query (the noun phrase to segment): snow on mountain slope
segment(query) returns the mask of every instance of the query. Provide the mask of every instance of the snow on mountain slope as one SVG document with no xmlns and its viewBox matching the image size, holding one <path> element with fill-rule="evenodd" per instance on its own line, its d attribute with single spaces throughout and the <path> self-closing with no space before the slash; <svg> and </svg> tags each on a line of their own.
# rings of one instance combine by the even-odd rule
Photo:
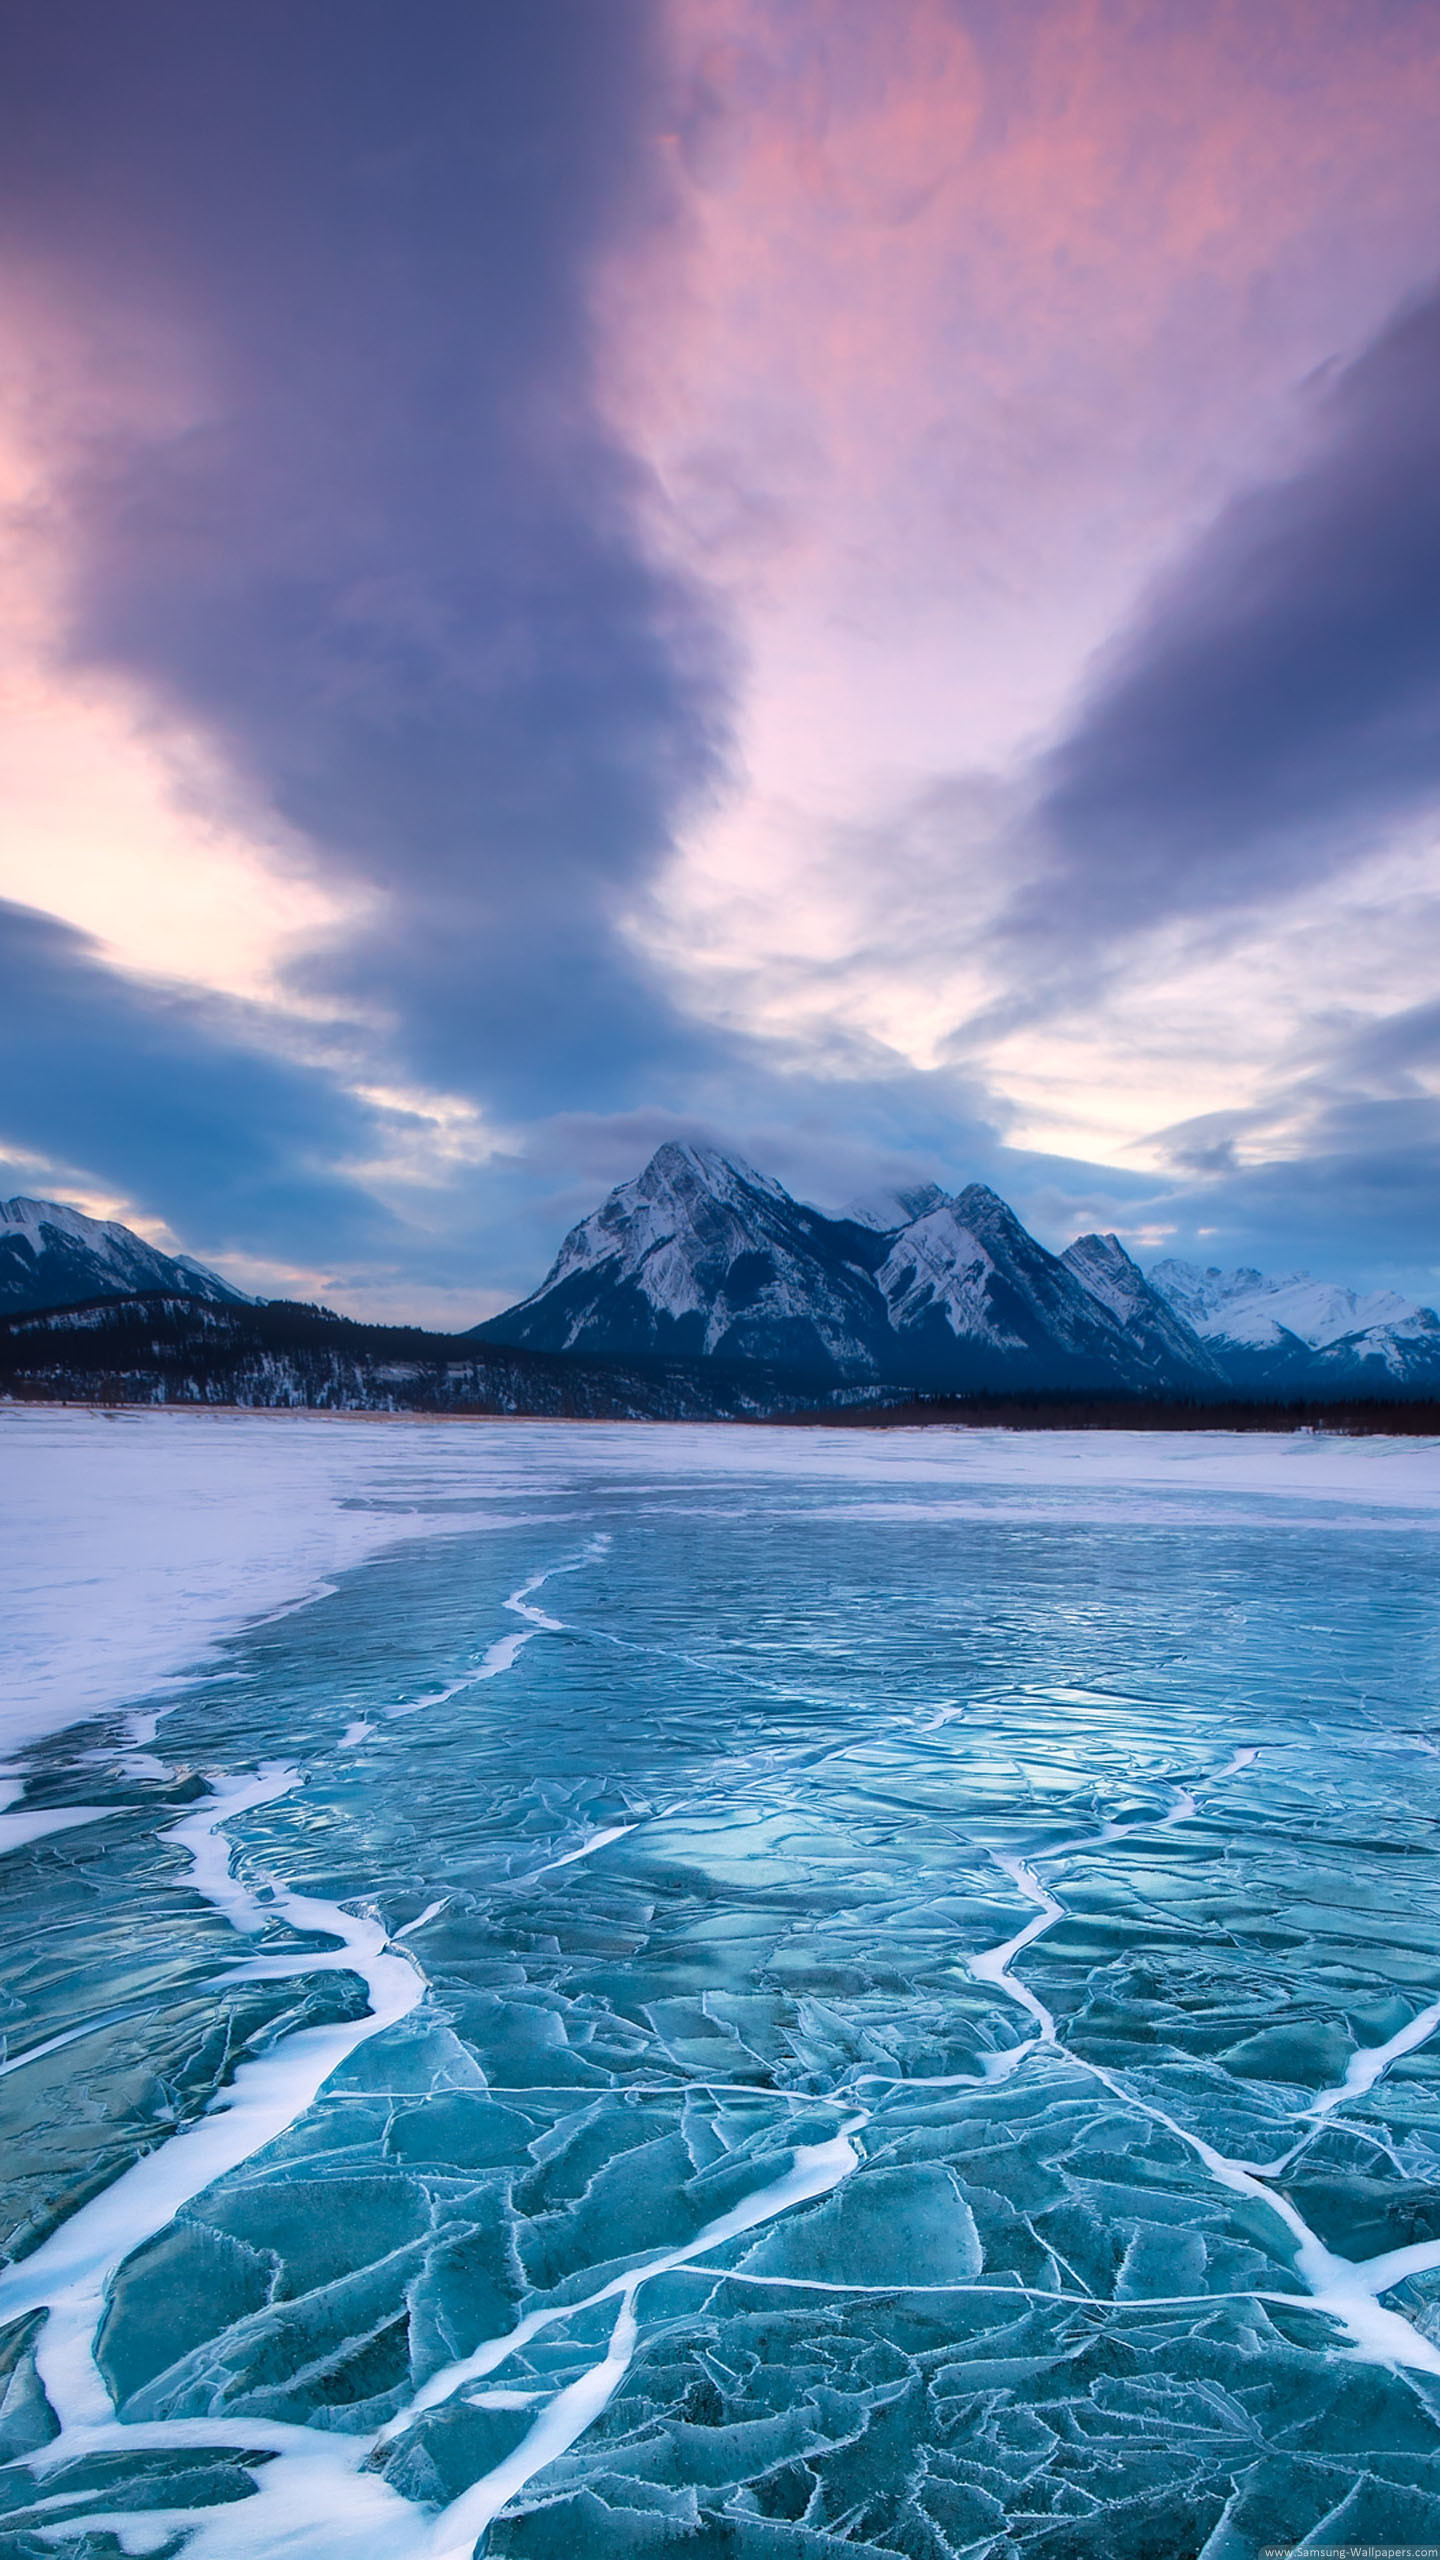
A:
<svg viewBox="0 0 1440 2560">
<path fill-rule="evenodd" d="M 1316 1350 L 1371 1328 L 1406 1322 L 1417 1313 L 1414 1304 L 1390 1289 L 1361 1293 L 1298 1273 L 1277 1280 L 1249 1267 L 1226 1272 L 1171 1259 L 1153 1265 L 1150 1283 L 1202 1338 L 1233 1342 L 1252 1349 L 1274 1347 L 1283 1331 Z"/>
<path fill-rule="evenodd" d="M 1149 1275 L 1151 1284 L 1198 1335 L 1227 1308 L 1291 1283 L 1273 1281 L 1252 1267 L 1224 1271 L 1214 1266 L 1207 1268 L 1176 1258 L 1165 1258 L 1152 1265 Z"/>
<path fill-rule="evenodd" d="M 897 1235 L 877 1277 L 904 1360 L 916 1374 L 961 1382 L 1001 1380 L 1130 1386 L 1147 1383 L 1144 1358 L 1133 1347 L 1120 1320 L 1061 1261 L 1035 1242 L 1005 1203 L 985 1185 L 974 1184 Z"/>
<path fill-rule="evenodd" d="M 842 1218 L 863 1225 L 883 1234 L 893 1234 L 945 1204 L 947 1195 L 937 1183 L 927 1182 L 898 1188 L 881 1188 L 848 1202 L 840 1214 Z"/>
<path fill-rule="evenodd" d="M 1277 1286 L 1265 1302 L 1265 1313 L 1313 1348 L 1322 1349 L 1354 1333 L 1411 1319 L 1417 1311 L 1414 1304 L 1390 1289 L 1359 1293 L 1341 1286 L 1317 1282 L 1303 1275 Z M 1244 1309 L 1247 1321 L 1254 1323 L 1262 1312 L 1251 1300 Z M 1230 1338 L 1243 1338 L 1234 1330 L 1238 1310 L 1231 1309 Z"/>
<path fill-rule="evenodd" d="M 1386 1392 L 1400 1385 L 1413 1390 L 1440 1391 L 1440 1315 L 1426 1307 L 1416 1307 L 1398 1321 L 1371 1325 L 1323 1346 L 1314 1355 L 1315 1372 L 1330 1386 L 1335 1383 Z"/>
<path fill-rule="evenodd" d="M 244 1294 L 189 1256 L 168 1257 L 119 1222 L 96 1220 L 66 1205 L 19 1196 L 0 1203 L 0 1313 L 16 1313 L 157 1289 L 213 1301 L 247 1303 Z"/>
<path fill-rule="evenodd" d="M 1170 1259 L 1152 1266 L 1151 1285 L 1191 1326 L 1234 1384 L 1288 1383 L 1298 1391 L 1374 1390 L 1440 1385 L 1440 1317 L 1387 1289 L 1361 1293 L 1299 1273 L 1274 1280 L 1249 1267 L 1227 1272 Z"/>
<path fill-rule="evenodd" d="M 851 1220 L 832 1219 L 792 1198 L 778 1183 L 711 1147 L 673 1141 L 660 1148 L 637 1180 L 619 1187 L 567 1236 L 549 1273 L 532 1297 L 474 1330 L 483 1338 L 532 1348 L 627 1353 L 701 1353 L 728 1359 L 763 1360 L 842 1377 L 874 1376 L 886 1323 L 869 1272 L 884 1250 L 884 1238 Z"/>
<path fill-rule="evenodd" d="M 1151 1283 L 1114 1234 L 1089 1234 L 1076 1239 L 1059 1258 L 1091 1296 L 1109 1311 L 1158 1382 L 1169 1385 L 1190 1375 L 1197 1386 L 1216 1386 L 1226 1375 L 1220 1361 L 1171 1302 Z"/>
<path fill-rule="evenodd" d="M 985 1245 L 957 1213 L 957 1205 L 948 1200 L 901 1231 L 877 1276 L 896 1332 L 919 1329 L 935 1316 L 954 1338 L 983 1343 L 1002 1352 L 1022 1352 L 1028 1348 L 1027 1336 L 1013 1320 L 1003 1292 L 996 1287 L 1001 1274 Z"/>
</svg>

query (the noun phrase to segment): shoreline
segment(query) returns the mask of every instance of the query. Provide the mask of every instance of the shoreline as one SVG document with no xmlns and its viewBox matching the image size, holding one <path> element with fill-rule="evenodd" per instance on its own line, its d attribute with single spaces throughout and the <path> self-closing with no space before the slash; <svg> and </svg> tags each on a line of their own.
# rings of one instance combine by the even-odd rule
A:
<svg viewBox="0 0 1440 2560">
<path fill-rule="evenodd" d="M 1377 1438 L 1440 1442 L 1440 1405 L 1431 1400 L 1377 1400 L 1333 1407 L 1249 1403 L 1173 1408 L 1115 1404 L 998 1398 L 968 1410 L 931 1410 L 924 1402 L 836 1411 L 808 1410 L 743 1415 L 649 1415 L 516 1412 L 483 1408 L 230 1403 L 217 1400 L 26 1396 L 0 1393 L 0 1414 L 69 1412 L 105 1418 L 144 1414 L 300 1422 L 509 1425 L 572 1429 L 796 1431 L 1078 1433 L 1162 1436 Z"/>
</svg>

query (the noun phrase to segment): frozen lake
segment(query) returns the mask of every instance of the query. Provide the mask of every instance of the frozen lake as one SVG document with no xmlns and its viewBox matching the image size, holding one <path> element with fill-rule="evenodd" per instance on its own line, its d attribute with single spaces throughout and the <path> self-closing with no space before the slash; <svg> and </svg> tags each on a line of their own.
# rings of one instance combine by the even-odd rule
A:
<svg viewBox="0 0 1440 2560">
<path fill-rule="evenodd" d="M 0 2560 L 188 2553 L 200 2560 L 543 2560 L 667 2551 L 735 2560 L 1251 2560 L 1268 2545 L 1440 2542 L 1440 1448 L 1416 1441 L 454 1424 L 0 1412 L 1 2071 L 8 2264 L 0 2286 Z"/>
</svg>

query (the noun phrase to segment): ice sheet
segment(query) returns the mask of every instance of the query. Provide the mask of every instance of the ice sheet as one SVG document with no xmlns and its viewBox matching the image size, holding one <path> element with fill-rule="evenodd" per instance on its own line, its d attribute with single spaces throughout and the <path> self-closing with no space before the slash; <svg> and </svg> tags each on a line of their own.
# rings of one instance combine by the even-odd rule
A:
<svg viewBox="0 0 1440 2560">
<path fill-rule="evenodd" d="M 0 1860 L 6 2191 L 18 2254 L 0 2283 L 0 2530 L 18 2551 L 144 2549 L 211 2560 L 503 2560 L 714 2549 L 747 2560 L 939 2560 L 1246 2559 L 1265 2542 L 1426 2539 L 1440 2448 L 1440 1614 L 1435 1595 L 1436 1450 L 1400 1444 L 461 1426 L 259 1424 L 231 1488 L 240 1511 L 267 1469 L 279 1515 L 314 1513 L 258 1594 L 216 1539 L 171 1627 L 160 1548 L 196 1448 L 222 1473 L 236 1444 L 212 1418 L 157 1416 L 121 1452 L 152 1526 L 144 1660 L 170 1674 L 213 1648 L 137 1757 L 127 1667 L 75 1661 L 116 1716 L 13 1765 L 19 1815 L 85 1814 Z M 108 1424 L 66 1415 L 72 1463 L 103 1479 Z"/>
<path fill-rule="evenodd" d="M 1210 1495 L 1309 1506 L 1354 1505 L 1440 1520 L 1440 1450 L 1435 1443 L 1315 1435 L 823 1430 L 424 1421 L 183 1411 L 110 1413 L 0 1406 L 0 1616 L 8 1635 L 0 1698 L 0 1750 L 141 1695 L 187 1671 L 215 1640 L 305 1596 L 397 1540 L 454 1524 L 426 1506 L 472 1499 L 479 1510 L 541 1495 L 559 1505 L 578 1483 L 652 1481 L 663 1499 L 737 1489 L 747 1481 L 825 1489 L 853 1502 L 867 1491 L 921 1491 L 927 1510 L 941 1492 L 969 1511 L 999 1493 L 1144 1511 Z M 496 1639 L 508 1658 L 522 1638 Z"/>
</svg>

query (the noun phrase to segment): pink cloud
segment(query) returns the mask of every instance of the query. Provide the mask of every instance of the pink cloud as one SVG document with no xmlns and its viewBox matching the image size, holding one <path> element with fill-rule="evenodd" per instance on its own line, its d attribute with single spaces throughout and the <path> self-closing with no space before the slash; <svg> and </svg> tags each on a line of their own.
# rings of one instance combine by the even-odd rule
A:
<svg viewBox="0 0 1440 2560">
<path fill-rule="evenodd" d="M 1364 334 L 1392 299 L 1423 280 L 1440 202 L 1440 162 L 1433 147 L 1440 65 L 1431 27 L 1326 0 L 1273 8 L 1125 9 L 1059 0 L 1037 12 L 960 13 L 940 0 L 802 0 L 673 0 L 675 221 L 605 286 L 615 403 L 673 499 L 686 546 L 762 603 L 814 579 L 825 605 L 887 581 L 922 599 L 966 585 L 972 614 L 1017 589 L 1044 617 L 1058 587 L 1085 585 L 1103 610 L 1078 614 L 1078 633 L 1092 637 L 1156 556 L 1287 432 L 1296 379 Z"/>
</svg>

